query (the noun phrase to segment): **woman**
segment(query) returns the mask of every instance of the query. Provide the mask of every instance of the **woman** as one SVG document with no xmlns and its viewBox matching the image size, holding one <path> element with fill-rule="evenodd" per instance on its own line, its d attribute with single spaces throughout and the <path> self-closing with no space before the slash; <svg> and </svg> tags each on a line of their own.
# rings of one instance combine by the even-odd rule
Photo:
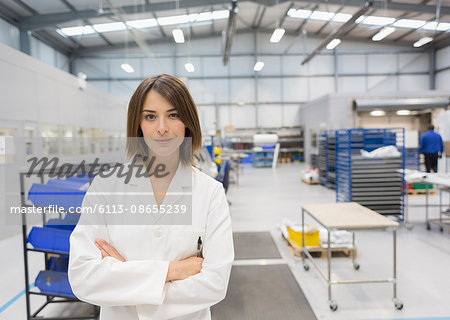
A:
<svg viewBox="0 0 450 320">
<path fill-rule="evenodd" d="M 182 173 L 189 173 L 192 192 L 187 193 L 191 200 L 192 216 L 188 225 L 180 225 L 175 218 L 167 220 L 175 225 L 162 225 L 158 219 L 151 225 L 131 225 L 95 224 L 92 215 L 83 214 L 70 239 L 69 280 L 74 294 L 82 301 L 101 306 L 100 319 L 109 320 L 142 319 L 211 319 L 210 307 L 225 297 L 234 256 L 231 225 L 227 202 L 222 185 L 192 166 L 192 156 L 201 146 L 201 130 L 195 105 L 186 87 L 180 80 L 170 75 L 164 74 L 147 78 L 138 86 L 129 103 L 127 126 L 127 137 L 137 137 L 127 140 L 127 153 L 130 158 L 140 153 L 146 164 L 164 164 L 164 169 L 157 174 L 150 172 L 143 185 L 153 192 L 142 197 L 134 196 L 136 178 L 127 184 L 119 177 L 102 178 L 99 174 L 94 179 L 83 201 L 83 208 L 115 203 L 130 207 L 142 202 L 155 204 L 160 212 L 174 202 L 169 199 L 174 184 L 180 184 Z"/>
</svg>

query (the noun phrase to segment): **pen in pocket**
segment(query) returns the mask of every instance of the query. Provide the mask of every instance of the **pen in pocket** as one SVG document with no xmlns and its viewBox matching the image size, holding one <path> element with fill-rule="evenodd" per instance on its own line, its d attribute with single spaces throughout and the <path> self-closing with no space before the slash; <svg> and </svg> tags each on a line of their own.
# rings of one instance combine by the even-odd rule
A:
<svg viewBox="0 0 450 320">
<path fill-rule="evenodd" d="M 197 257 L 203 257 L 202 252 L 202 248 L 203 248 L 201 236 L 199 236 L 197 243 Z"/>
</svg>

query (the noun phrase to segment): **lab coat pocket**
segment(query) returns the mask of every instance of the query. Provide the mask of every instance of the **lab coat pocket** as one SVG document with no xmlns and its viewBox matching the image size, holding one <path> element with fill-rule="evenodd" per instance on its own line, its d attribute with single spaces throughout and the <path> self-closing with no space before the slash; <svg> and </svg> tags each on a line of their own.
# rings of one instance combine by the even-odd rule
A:
<svg viewBox="0 0 450 320">
<path fill-rule="evenodd" d="M 172 227 L 171 247 L 171 251 L 174 255 L 174 260 L 182 260 L 192 256 L 197 256 L 198 252 L 201 254 L 204 243 L 205 230 L 200 228 L 180 227 Z M 200 238 L 200 244 L 198 243 Z"/>
</svg>

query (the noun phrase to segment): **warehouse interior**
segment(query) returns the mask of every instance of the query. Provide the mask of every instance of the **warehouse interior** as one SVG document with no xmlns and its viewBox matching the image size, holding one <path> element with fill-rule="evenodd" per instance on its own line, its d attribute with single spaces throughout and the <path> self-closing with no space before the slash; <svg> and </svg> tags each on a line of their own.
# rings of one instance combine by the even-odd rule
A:
<svg viewBox="0 0 450 320">
<path fill-rule="evenodd" d="M 2 214 L 0 226 L 0 248 L 5 258 L 0 266 L 0 319 L 99 319 L 99 307 L 79 300 L 71 290 L 67 272 L 69 238 L 74 226 L 60 229 L 48 225 L 45 217 L 22 214 L 12 217 L 10 208 L 44 207 L 57 203 L 60 192 L 73 195 L 68 201 L 80 205 L 92 179 L 74 181 L 67 178 L 23 174 L 32 157 L 56 157 L 64 163 L 112 162 L 127 138 L 127 115 L 130 99 L 142 80 L 153 75 L 170 74 L 184 82 L 196 104 L 202 135 L 202 150 L 194 156 L 196 168 L 224 185 L 231 221 L 235 254 L 226 297 L 211 307 L 211 319 L 450 319 L 449 293 L 450 231 L 450 3 L 446 0 L 323 0 L 311 1 L 263 0 L 1 0 L 0 5 L 0 151 Z M 425 134 L 430 132 L 430 124 L 441 138 L 442 148 L 436 151 L 425 151 Z M 437 167 L 427 172 L 429 153 L 436 155 Z M 159 319 L 135 316 L 128 319 Z"/>
</svg>

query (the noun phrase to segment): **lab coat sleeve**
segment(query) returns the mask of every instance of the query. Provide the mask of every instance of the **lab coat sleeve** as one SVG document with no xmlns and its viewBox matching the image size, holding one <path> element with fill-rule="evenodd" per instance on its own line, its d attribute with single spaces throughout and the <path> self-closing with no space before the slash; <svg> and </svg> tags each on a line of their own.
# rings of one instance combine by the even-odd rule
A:
<svg viewBox="0 0 450 320">
<path fill-rule="evenodd" d="M 87 214 L 82 214 L 79 222 L 70 237 L 70 250 L 68 276 L 73 293 L 81 300 L 93 304 L 103 306 L 126 306 L 146 303 L 161 304 L 164 298 L 165 288 L 165 282 L 170 261 L 143 260 L 122 262 L 112 257 L 102 259 L 100 251 L 95 245 L 95 239 L 103 239 L 109 242 L 107 226 L 103 224 L 92 225 L 92 218 Z M 82 207 L 92 207 L 96 204 L 105 204 L 106 198 L 91 194 L 98 189 L 95 179 L 83 201 Z"/>
<path fill-rule="evenodd" d="M 164 300 L 163 305 L 159 306 L 153 318 L 158 319 L 160 314 L 168 318 L 172 318 L 196 312 L 207 308 L 219 302 L 225 298 L 227 290 L 231 269 L 234 258 L 234 250 L 231 225 L 231 220 L 227 201 L 224 190 L 221 184 L 217 184 L 210 201 L 203 252 L 204 260 L 201 272 L 196 275 L 183 280 L 170 282 L 165 285 L 167 289 Z M 138 313 L 140 309 L 138 305 Z"/>
</svg>

